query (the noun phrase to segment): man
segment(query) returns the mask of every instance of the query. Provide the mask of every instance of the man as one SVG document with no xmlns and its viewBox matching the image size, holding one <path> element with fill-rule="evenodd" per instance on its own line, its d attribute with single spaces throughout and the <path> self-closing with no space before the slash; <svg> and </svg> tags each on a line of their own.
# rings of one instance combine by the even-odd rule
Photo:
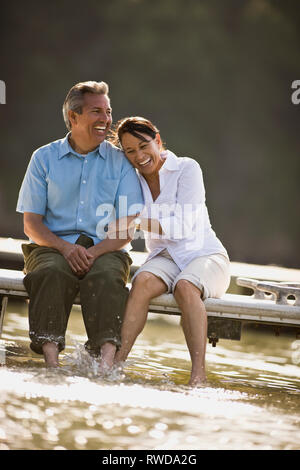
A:
<svg viewBox="0 0 300 470">
<path fill-rule="evenodd" d="M 24 284 L 29 294 L 29 320 L 31 347 L 36 353 L 43 354 L 47 366 L 57 367 L 59 352 L 65 348 L 65 333 L 70 312 L 76 295 L 80 292 L 82 311 L 88 338 L 86 348 L 92 355 L 101 356 L 100 367 L 111 367 L 117 349 L 120 345 L 120 330 L 128 294 L 126 286 L 131 260 L 126 249 L 131 238 L 127 232 L 124 238 L 111 239 L 106 236 L 106 225 L 115 218 L 127 216 L 132 222 L 144 203 L 137 175 L 123 153 L 106 140 L 112 121 L 112 112 L 106 82 L 88 82 L 77 83 L 68 93 L 63 106 L 64 119 L 69 132 L 65 138 L 41 147 L 33 153 L 22 184 L 16 210 L 24 214 L 24 231 L 32 243 L 23 246 L 26 273 Z"/>
</svg>

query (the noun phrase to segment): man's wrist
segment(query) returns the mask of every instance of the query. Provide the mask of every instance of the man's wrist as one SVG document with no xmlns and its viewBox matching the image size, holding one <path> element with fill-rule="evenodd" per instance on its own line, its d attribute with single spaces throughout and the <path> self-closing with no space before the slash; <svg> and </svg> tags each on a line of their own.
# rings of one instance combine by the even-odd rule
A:
<svg viewBox="0 0 300 470">
<path fill-rule="evenodd" d="M 66 249 L 70 247 L 71 243 L 64 240 L 58 237 L 57 237 L 58 239 L 56 244 L 57 245 L 52 248 L 56 248 L 59 252 L 63 253 Z"/>
<path fill-rule="evenodd" d="M 141 229 L 141 225 L 142 221 L 140 217 L 137 217 L 134 219 L 135 229 L 139 231 Z"/>
</svg>

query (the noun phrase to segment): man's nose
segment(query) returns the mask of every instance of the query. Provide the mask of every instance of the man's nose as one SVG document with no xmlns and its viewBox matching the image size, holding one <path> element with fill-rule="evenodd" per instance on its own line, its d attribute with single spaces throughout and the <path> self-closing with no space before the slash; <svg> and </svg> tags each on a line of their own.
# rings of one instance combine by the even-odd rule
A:
<svg viewBox="0 0 300 470">
<path fill-rule="evenodd" d="M 109 121 L 110 117 L 104 112 L 102 114 L 101 112 L 98 116 L 98 119 L 97 120 L 101 123 L 105 123 L 105 124 Z"/>
</svg>

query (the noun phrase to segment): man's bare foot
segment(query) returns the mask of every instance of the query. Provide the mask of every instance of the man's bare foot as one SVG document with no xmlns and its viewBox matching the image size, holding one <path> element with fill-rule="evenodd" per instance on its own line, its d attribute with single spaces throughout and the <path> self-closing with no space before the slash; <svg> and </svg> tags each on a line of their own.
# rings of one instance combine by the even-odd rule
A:
<svg viewBox="0 0 300 470">
<path fill-rule="evenodd" d="M 45 361 L 47 367 L 58 367 L 59 363 L 58 358 L 59 353 L 58 346 L 56 343 L 52 342 L 46 342 L 48 343 L 44 343 L 42 347 Z"/>
<path fill-rule="evenodd" d="M 100 372 L 102 373 L 106 373 L 107 372 L 113 367 L 116 350 L 116 346 L 114 344 L 110 343 L 105 343 L 101 348 L 100 368 Z"/>
</svg>

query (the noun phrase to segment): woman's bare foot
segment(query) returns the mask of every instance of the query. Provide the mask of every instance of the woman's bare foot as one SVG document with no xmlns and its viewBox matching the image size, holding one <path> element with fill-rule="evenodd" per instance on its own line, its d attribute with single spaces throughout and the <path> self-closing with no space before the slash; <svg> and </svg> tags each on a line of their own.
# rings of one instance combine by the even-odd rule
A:
<svg viewBox="0 0 300 470">
<path fill-rule="evenodd" d="M 195 377 L 191 377 L 188 385 L 192 387 L 203 387 L 207 382 L 206 377 L 201 376 L 193 376 Z"/>
<path fill-rule="evenodd" d="M 205 366 L 195 367 L 195 365 L 192 369 L 190 377 L 189 384 L 192 387 L 201 387 L 205 385 L 207 381 L 206 376 L 205 370 Z"/>
<path fill-rule="evenodd" d="M 58 358 L 59 353 L 58 346 L 56 343 L 52 342 L 46 342 L 48 343 L 44 343 L 42 347 L 45 361 L 47 367 L 58 367 L 59 363 Z"/>
</svg>

